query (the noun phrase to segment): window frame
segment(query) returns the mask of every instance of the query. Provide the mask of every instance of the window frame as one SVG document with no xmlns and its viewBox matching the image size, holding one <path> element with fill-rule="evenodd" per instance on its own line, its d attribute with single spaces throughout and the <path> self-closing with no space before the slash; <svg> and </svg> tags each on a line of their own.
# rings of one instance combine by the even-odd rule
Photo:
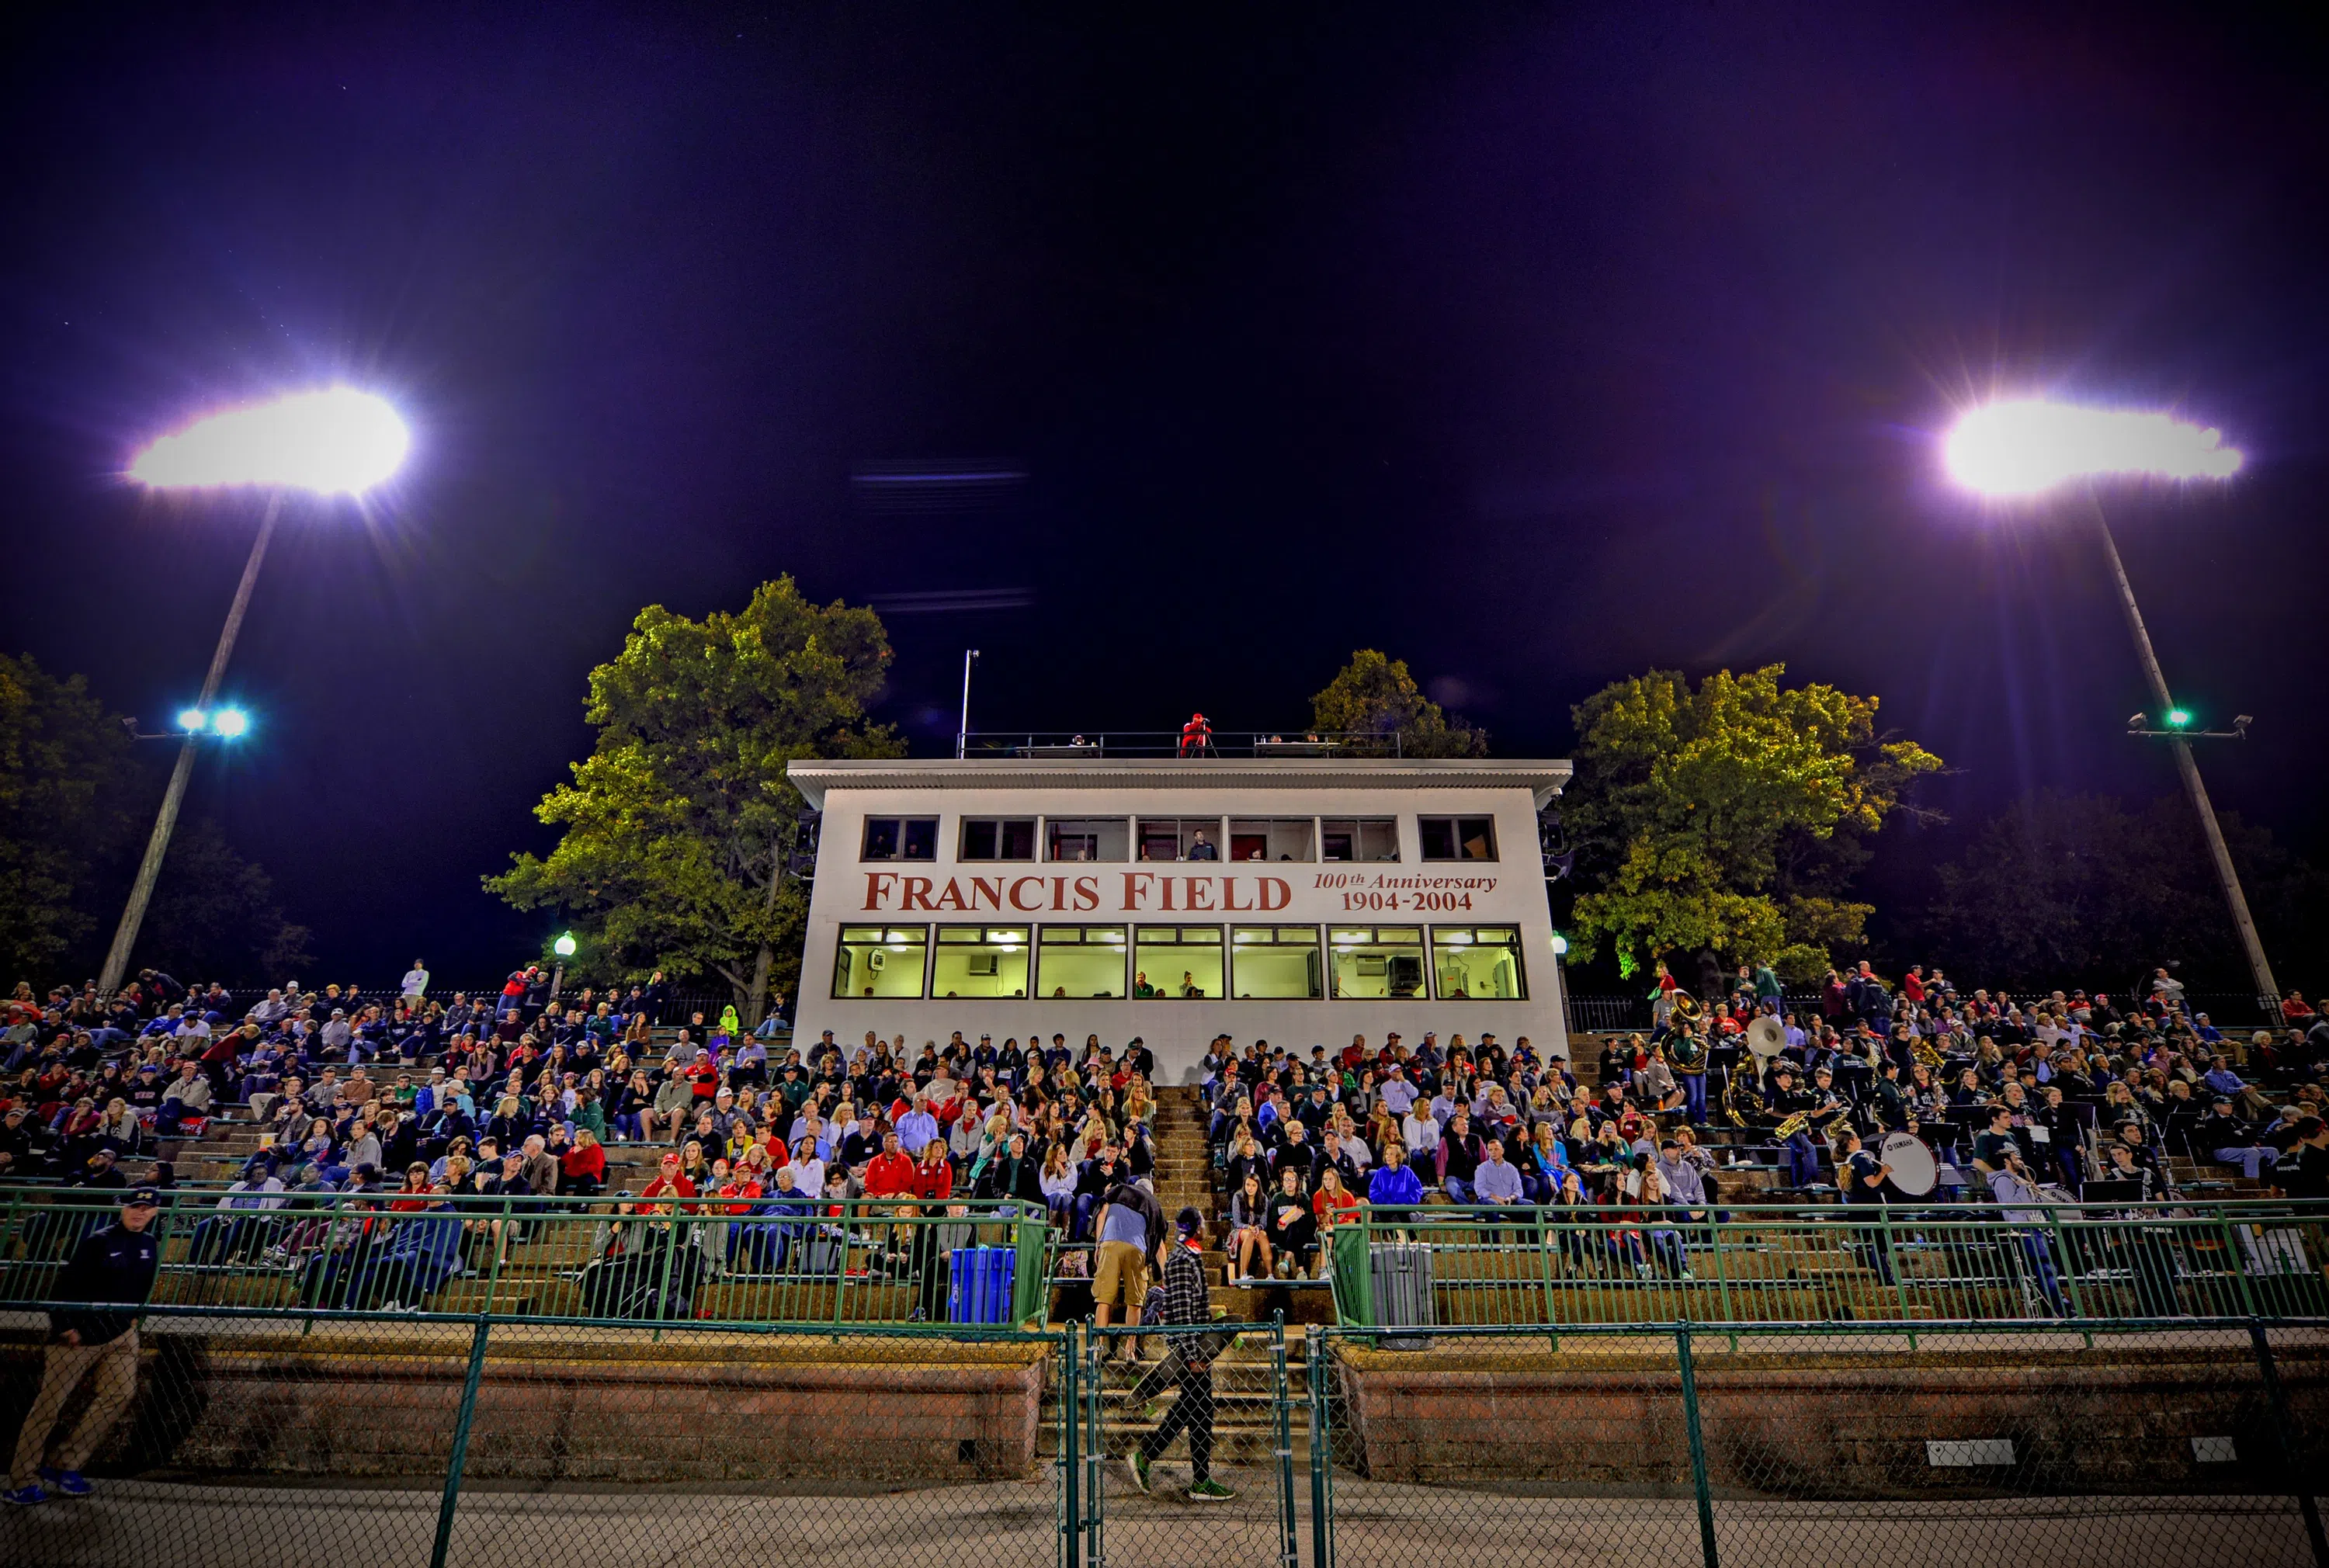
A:
<svg viewBox="0 0 2329 1568">
<path fill-rule="evenodd" d="M 1335 981 L 1334 958 L 1325 957 L 1328 1000 L 1338 1001 L 1370 1002 L 1425 1000 L 1429 997 L 1431 960 L 1428 928 L 1420 924 L 1351 925 L 1327 925 L 1325 932 L 1325 946 L 1329 953 L 1337 954 L 1361 947 L 1413 948 L 1422 970 L 1415 993 L 1405 996 L 1391 995 L 1386 967 L 1386 995 L 1381 997 L 1352 996 L 1343 993 Z M 1391 932 L 1413 932 L 1413 940 L 1382 941 L 1382 934 Z M 1364 941 L 1348 944 L 1338 941 L 1338 933 L 1364 933 Z M 1386 966 L 1391 957 L 1405 955 L 1386 953 Z"/>
<path fill-rule="evenodd" d="M 1322 1001 L 1327 1000 L 1326 947 L 1320 925 L 1231 925 L 1225 949 L 1229 960 L 1224 999 L 1243 1001 Z M 1256 996 L 1242 991 L 1238 970 L 1244 953 L 1250 952 L 1273 952 L 1297 949 L 1306 952 L 1313 961 L 1313 991 L 1303 996 Z M 1268 941 L 1240 941 L 1240 932 L 1268 932 Z M 1287 932 L 1306 933 L 1307 942 L 1285 940 Z"/>
<path fill-rule="evenodd" d="M 964 815 L 958 819 L 957 840 L 958 864 L 1035 864 L 1042 840 L 1039 816 L 980 816 Z M 1023 856 L 1003 853 L 1005 830 L 1023 822 L 1028 831 L 1028 852 Z M 973 855 L 969 841 L 972 829 L 982 826 L 995 828 L 995 854 Z"/>
<path fill-rule="evenodd" d="M 926 963 L 926 991 L 930 1000 L 1024 1000 L 1032 985 L 1034 967 L 1035 927 L 1028 922 L 998 925 L 970 923 L 939 923 L 933 927 Z M 1010 944 L 996 938 L 996 933 L 1021 933 L 1018 944 L 1025 963 L 1019 996 L 946 998 L 938 990 L 939 979 L 937 972 L 938 959 L 948 948 L 975 947 L 999 952 L 1009 952 Z M 975 939 L 949 938 L 949 934 L 976 933 Z"/>
<path fill-rule="evenodd" d="M 927 998 L 932 972 L 929 928 L 927 925 L 887 922 L 843 922 L 836 928 L 834 989 L 830 1000 L 854 1001 L 900 1001 Z M 921 953 L 921 972 L 919 989 L 910 996 L 901 994 L 866 996 L 840 989 L 839 959 L 853 946 L 868 945 L 883 953 L 911 946 Z M 870 943 L 863 936 L 853 942 L 852 932 L 878 933 L 879 936 Z M 887 964 L 872 964 L 869 959 L 866 968 L 887 968 Z M 851 967 L 853 979 L 856 966 L 853 961 Z"/>
<path fill-rule="evenodd" d="M 1322 815 L 1318 820 L 1316 851 L 1319 864 L 1390 864 L 1401 862 L 1404 850 L 1397 817 L 1357 816 L 1344 818 L 1326 818 Z M 1368 860 L 1359 853 L 1365 829 L 1371 826 L 1388 827 L 1392 855 L 1389 860 Z M 1345 858 L 1327 859 L 1325 843 L 1328 823 L 1349 824 L 1353 853 Z"/>
<path fill-rule="evenodd" d="M 1031 987 L 1037 1000 L 1120 1000 L 1128 999 L 1133 944 L 1131 923 L 1120 922 L 1046 924 L 1036 927 L 1033 953 L 1034 971 Z M 1080 950 L 1094 946 L 1114 946 L 1117 962 L 1117 991 L 1104 996 L 1051 996 L 1051 982 L 1044 972 L 1044 954 L 1054 948 Z M 1117 944 L 1093 944 L 1083 939 L 1090 933 L 1112 931 L 1120 934 Z M 1075 932 L 1079 934 L 1074 942 L 1062 941 L 1053 934 Z"/>
<path fill-rule="evenodd" d="M 1516 923 L 1484 923 L 1429 926 L 1430 953 L 1429 963 L 1433 1000 L 1503 1002 L 1527 1001 L 1529 995 L 1529 979 L 1523 953 L 1524 942 L 1522 927 Z M 1447 996 L 1441 987 L 1439 955 L 1442 946 L 1469 952 L 1493 947 L 1511 953 L 1518 989 L 1513 997 Z M 1511 942 L 1479 943 L 1476 934 L 1482 931 L 1510 932 Z M 1471 939 L 1459 943 L 1445 941 L 1442 933 L 1473 933 Z"/>
<path fill-rule="evenodd" d="M 1127 924 L 1130 973 L 1134 977 L 1144 971 L 1143 948 L 1152 947 L 1159 951 L 1189 948 L 1214 953 L 1221 971 L 1217 991 L 1192 999 L 1171 994 L 1135 1000 L 1225 1000 L 1232 966 L 1224 928 L 1221 924 L 1192 923 L 1135 922 Z M 1174 934 L 1171 941 L 1146 941 L 1142 932 L 1169 931 Z M 1185 934 L 1194 932 L 1212 932 L 1212 943 L 1186 941 Z M 1127 994 L 1136 981 L 1127 978 Z"/>
<path fill-rule="evenodd" d="M 1038 846 L 1040 863 L 1070 865 L 1125 864 L 1130 862 L 1133 853 L 1133 831 L 1130 816 L 1127 814 L 1112 816 L 1042 816 L 1039 818 Z M 1061 859 L 1057 855 L 1056 835 L 1062 825 L 1071 825 L 1079 829 L 1085 824 L 1103 824 L 1113 823 L 1125 836 L 1123 855 L 1115 859 L 1097 852 L 1089 860 Z M 1101 835 L 1092 834 L 1096 841 Z"/>
<path fill-rule="evenodd" d="M 1419 859 L 1427 864 L 1495 864 L 1499 859 L 1494 814 L 1419 814 L 1417 820 Z M 1461 852 L 1467 840 L 1462 836 L 1464 825 L 1476 822 L 1484 828 L 1487 853 L 1482 857 L 1471 857 Z M 1429 839 L 1432 826 L 1443 826 L 1449 836 L 1450 853 L 1438 856 L 1430 852 Z"/>
<path fill-rule="evenodd" d="M 908 815 L 865 816 L 862 821 L 860 840 L 860 863 L 880 863 L 933 864 L 937 862 L 938 830 L 942 820 L 939 815 Z M 872 854 L 872 841 L 876 826 L 888 824 L 895 832 L 896 852 L 887 855 Z M 910 829 L 918 826 L 928 826 L 929 853 L 917 857 L 909 854 Z"/>
</svg>

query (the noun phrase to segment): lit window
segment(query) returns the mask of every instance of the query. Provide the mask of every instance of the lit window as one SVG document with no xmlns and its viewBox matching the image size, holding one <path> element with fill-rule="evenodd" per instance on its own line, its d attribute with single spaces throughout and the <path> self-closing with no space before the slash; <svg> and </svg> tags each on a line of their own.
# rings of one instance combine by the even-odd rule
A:
<svg viewBox="0 0 2329 1568">
<path fill-rule="evenodd" d="M 1231 932 L 1232 984 L 1238 1000 L 1262 999 L 1318 1000 L 1325 994 L 1318 929 L 1307 926 L 1237 926 Z"/>
<path fill-rule="evenodd" d="M 834 997 L 861 999 L 920 998 L 924 992 L 928 934 L 926 926 L 843 926 L 834 969 Z"/>
<path fill-rule="evenodd" d="M 1030 963 L 1030 928 L 1023 926 L 941 925 L 937 928 L 930 991 L 933 998 L 1025 998 Z"/>
<path fill-rule="evenodd" d="M 1047 926 L 1041 928 L 1037 978 L 1037 996 L 1059 1000 L 1120 998 L 1124 995 L 1127 946 L 1125 926 Z"/>
<path fill-rule="evenodd" d="M 1466 860 L 1471 861 L 1494 861 L 1496 858 L 1492 818 L 1485 817 L 1419 817 L 1419 833 L 1421 859 L 1427 861 Z"/>
<path fill-rule="evenodd" d="M 1331 927 L 1328 935 L 1331 957 L 1332 995 L 1337 1000 L 1393 1000 L 1419 998 L 1424 992 L 1424 950 L 1422 928 L 1405 926 Z"/>
<path fill-rule="evenodd" d="M 1141 926 L 1136 929 L 1135 977 L 1131 994 L 1136 999 L 1164 1000 L 1219 999 L 1224 995 L 1223 953 L 1221 927 Z"/>
<path fill-rule="evenodd" d="M 1434 927 L 1431 933 L 1438 1000 L 1524 1000 L 1526 995 L 1518 928 L 1511 926 Z"/>
<path fill-rule="evenodd" d="M 928 861 L 935 859 L 938 825 L 937 818 L 867 818 L 864 824 L 863 860 L 907 860 Z"/>
</svg>

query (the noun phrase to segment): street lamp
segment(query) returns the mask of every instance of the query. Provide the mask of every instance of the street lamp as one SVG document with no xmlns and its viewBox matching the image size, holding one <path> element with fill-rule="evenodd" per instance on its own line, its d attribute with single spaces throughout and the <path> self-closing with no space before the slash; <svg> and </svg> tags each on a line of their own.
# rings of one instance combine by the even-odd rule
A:
<svg viewBox="0 0 2329 1568">
<path fill-rule="evenodd" d="M 552 944 L 557 962 L 554 966 L 552 1000 L 555 1000 L 561 992 L 564 962 L 577 953 L 578 945 L 576 939 L 570 930 L 561 934 Z"/>
<path fill-rule="evenodd" d="M 378 396 L 346 388 L 331 388 L 211 415 L 149 444 L 130 464 L 128 477 L 152 490 L 265 489 L 266 508 L 196 703 L 178 716 L 185 735 L 151 837 L 99 977 L 99 992 L 109 995 L 121 982 L 179 812 L 199 737 L 205 731 L 231 739 L 248 731 L 248 717 L 239 709 L 212 709 L 287 492 L 297 490 L 325 495 L 360 495 L 387 480 L 403 462 L 410 435 L 394 409 Z"/>
<path fill-rule="evenodd" d="M 2096 491 L 2096 481 L 2117 475 L 2189 480 L 2230 478 L 2242 466 L 2243 454 L 2223 444 L 2221 433 L 2162 413 L 2080 407 L 2041 399 L 2010 399 L 1987 404 L 1961 418 L 1944 441 L 1943 464 L 1957 484 L 1995 501 L 2036 500 L 2074 482 L 2083 490 L 2119 595 L 2120 604 L 2165 729 L 2136 731 L 2166 740 L 2194 808 L 2268 1017 L 2276 1018 L 2280 995 L 2191 747 L 2192 713 L 2173 700 Z"/>
</svg>

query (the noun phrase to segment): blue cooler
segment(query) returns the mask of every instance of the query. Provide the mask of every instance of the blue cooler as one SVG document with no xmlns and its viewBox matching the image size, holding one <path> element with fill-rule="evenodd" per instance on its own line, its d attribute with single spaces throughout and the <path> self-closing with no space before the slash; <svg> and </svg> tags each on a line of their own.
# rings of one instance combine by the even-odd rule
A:
<svg viewBox="0 0 2329 1568">
<path fill-rule="evenodd" d="M 960 1324 L 1004 1324 L 1009 1320 L 1015 1274 L 1016 1249 L 1005 1246 L 973 1246 L 953 1249 L 949 1255 L 948 1321 Z"/>
</svg>

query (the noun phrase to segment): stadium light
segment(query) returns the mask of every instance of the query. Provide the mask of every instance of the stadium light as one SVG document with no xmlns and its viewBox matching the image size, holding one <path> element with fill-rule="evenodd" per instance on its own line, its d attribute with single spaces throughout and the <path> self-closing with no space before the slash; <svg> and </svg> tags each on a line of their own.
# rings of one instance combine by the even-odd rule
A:
<svg viewBox="0 0 2329 1568">
<path fill-rule="evenodd" d="M 2089 408 L 2034 399 L 1993 402 L 1964 415 L 1945 440 L 1943 461 L 1954 481 L 1966 488 L 1993 498 L 2035 497 L 2077 480 L 2104 475 L 2140 475 L 2183 480 L 2228 478 L 2240 470 L 2244 454 L 2222 444 L 2221 431 L 2176 419 L 2167 413 Z"/>
<path fill-rule="evenodd" d="M 265 489 L 265 509 L 196 705 L 179 715 L 186 737 L 97 986 L 108 997 L 121 983 L 183 801 L 197 738 L 208 723 L 212 733 L 231 739 L 248 731 L 248 718 L 238 710 L 211 711 L 286 495 L 296 491 L 327 496 L 362 496 L 396 474 L 410 450 L 410 432 L 393 407 L 377 395 L 345 386 L 291 393 L 265 402 L 211 413 L 145 446 L 127 465 L 127 477 L 152 490 Z"/>
<path fill-rule="evenodd" d="M 553 951 L 560 959 L 570 958 L 576 953 L 578 944 L 575 938 L 570 931 L 560 935 L 553 944 Z"/>
<path fill-rule="evenodd" d="M 2084 492 L 2118 591 L 2121 607 L 2166 729 L 2165 737 L 2202 826 L 2268 1020 L 2277 1021 L 2279 992 L 2191 747 L 2192 712 L 2177 705 L 2170 693 L 2097 493 L 2097 482 L 2127 476 L 2179 480 L 2228 479 L 2241 470 L 2245 455 L 2224 443 L 2221 432 L 2161 412 L 2086 407 L 2042 399 L 2008 399 L 1975 408 L 1959 418 L 1942 441 L 1941 462 L 1954 483 L 1991 501 L 2033 501 L 2076 481 Z"/>
</svg>

